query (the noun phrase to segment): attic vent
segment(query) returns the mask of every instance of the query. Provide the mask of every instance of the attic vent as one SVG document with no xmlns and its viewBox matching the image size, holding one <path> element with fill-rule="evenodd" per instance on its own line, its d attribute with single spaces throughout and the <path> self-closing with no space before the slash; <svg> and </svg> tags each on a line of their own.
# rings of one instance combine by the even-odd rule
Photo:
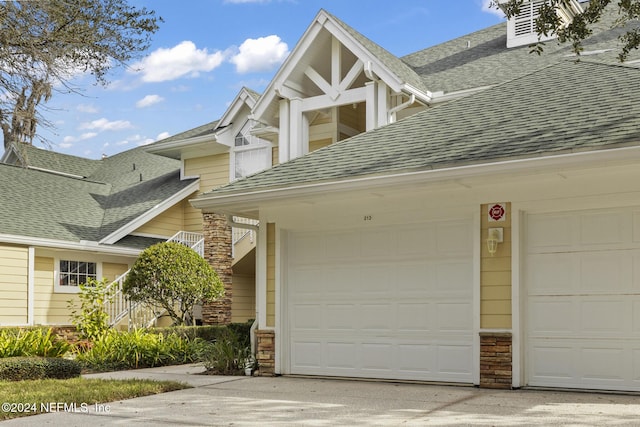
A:
<svg viewBox="0 0 640 427">
<path fill-rule="evenodd" d="M 510 18 L 507 24 L 507 48 L 533 44 L 539 41 L 546 41 L 555 38 L 555 36 L 539 37 L 535 28 L 535 20 L 540 14 L 540 8 L 549 0 L 525 0 L 520 8 L 520 12 L 517 16 Z M 575 15 L 582 12 L 582 8 L 577 0 L 571 0 L 567 3 L 559 2 L 557 11 L 559 18 L 563 21 L 565 25 L 569 24 Z M 509 0 L 500 0 L 501 4 Z"/>
</svg>

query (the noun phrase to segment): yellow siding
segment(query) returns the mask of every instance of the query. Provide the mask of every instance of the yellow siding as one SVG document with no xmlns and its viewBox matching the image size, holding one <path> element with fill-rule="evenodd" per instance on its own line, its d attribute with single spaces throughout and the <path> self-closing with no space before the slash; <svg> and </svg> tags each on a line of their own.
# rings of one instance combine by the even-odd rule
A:
<svg viewBox="0 0 640 427">
<path fill-rule="evenodd" d="M 312 152 L 329 145 L 332 143 L 332 139 L 322 139 L 324 140 L 319 140 L 310 142 L 309 147 L 309 152 Z"/>
<path fill-rule="evenodd" d="M 172 236 L 179 231 L 184 230 L 184 205 L 181 201 L 164 212 L 135 231 L 135 232 L 161 236 L 171 237 Z"/>
<path fill-rule="evenodd" d="M 50 257 L 35 256 L 35 273 L 34 277 L 35 287 L 34 323 L 38 324 L 46 324 L 67 325 L 71 324 L 69 305 L 69 301 L 73 300 L 76 306 L 79 307 L 79 300 L 76 294 L 72 294 L 54 293 L 54 259 Z"/>
<path fill-rule="evenodd" d="M 499 222 L 489 222 L 487 213 L 488 205 L 481 205 L 481 271 L 480 275 L 481 285 L 481 328 L 488 329 L 511 329 L 512 323 L 511 296 L 512 292 L 511 283 L 511 215 L 510 204 L 506 203 L 506 220 Z M 488 234 L 488 228 L 503 228 L 504 236 L 504 242 L 499 244 L 496 254 L 492 256 L 488 253 L 486 242 Z"/>
<path fill-rule="evenodd" d="M 251 319 L 255 319 L 255 276 L 246 276 L 233 274 L 233 281 L 232 316 L 232 322 L 246 322 Z"/>
<path fill-rule="evenodd" d="M 358 131 L 359 132 L 364 132 L 366 129 L 366 107 L 364 103 L 362 103 L 357 105 L 357 108 L 354 109 L 352 105 L 346 105 L 339 108 L 339 121 L 340 123 Z"/>
<path fill-rule="evenodd" d="M 222 154 L 202 157 L 185 160 L 185 176 L 200 176 L 200 187 L 199 192 L 202 193 L 210 191 L 229 182 L 230 167 L 229 162 L 230 161 L 228 152 Z M 183 206 L 184 212 L 184 231 L 203 232 L 201 211 L 194 208 L 186 200 Z M 191 199 L 197 195 L 195 194 L 190 197 Z"/>
<path fill-rule="evenodd" d="M 126 272 L 129 268 L 127 264 L 113 263 L 103 263 L 102 268 L 102 274 L 103 278 L 106 278 L 109 283 L 114 281 L 120 276 Z"/>
<path fill-rule="evenodd" d="M 202 157 L 185 160 L 185 175 L 190 176 L 199 176 L 201 181 L 200 188 L 200 192 L 207 192 L 217 187 L 225 184 L 229 182 L 229 153 Z"/>
<path fill-rule="evenodd" d="M 0 245 L 0 325 L 22 325 L 28 323 L 28 248 L 8 245 Z"/>
<path fill-rule="evenodd" d="M 276 260 L 275 241 L 276 243 L 275 234 L 275 223 L 268 223 L 267 226 L 267 326 L 275 326 L 275 278 Z"/>
<path fill-rule="evenodd" d="M 272 150 L 272 166 L 279 164 L 279 151 L 278 147 L 273 147 Z"/>
</svg>

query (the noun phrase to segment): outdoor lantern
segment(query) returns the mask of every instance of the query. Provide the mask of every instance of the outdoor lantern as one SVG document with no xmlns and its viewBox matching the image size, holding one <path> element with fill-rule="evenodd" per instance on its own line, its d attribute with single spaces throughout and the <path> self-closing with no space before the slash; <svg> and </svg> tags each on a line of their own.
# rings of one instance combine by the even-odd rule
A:
<svg viewBox="0 0 640 427">
<path fill-rule="evenodd" d="M 486 241 L 488 251 L 491 256 L 494 256 L 497 251 L 498 243 L 503 243 L 503 228 L 488 228 L 488 237 Z"/>
</svg>

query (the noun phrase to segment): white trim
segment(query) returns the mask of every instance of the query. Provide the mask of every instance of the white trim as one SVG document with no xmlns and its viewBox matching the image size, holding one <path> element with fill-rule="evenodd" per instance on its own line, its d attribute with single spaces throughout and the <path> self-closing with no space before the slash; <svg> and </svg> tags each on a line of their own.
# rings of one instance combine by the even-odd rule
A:
<svg viewBox="0 0 640 427">
<path fill-rule="evenodd" d="M 256 306 L 258 326 L 261 330 L 267 329 L 267 306 L 266 302 L 267 282 L 266 274 L 267 264 L 267 233 L 266 218 L 261 218 L 258 227 L 256 247 Z"/>
<path fill-rule="evenodd" d="M 98 242 L 91 242 L 87 241 L 73 242 L 50 239 L 21 236 L 4 234 L 0 234 L 0 242 L 16 244 L 39 247 L 44 247 L 58 249 L 75 250 L 89 252 L 113 254 L 114 255 L 137 256 L 141 251 L 137 249 L 125 248 L 99 245 Z"/>
<path fill-rule="evenodd" d="M 34 325 L 34 317 L 35 309 L 34 311 L 35 299 L 35 249 L 32 245 L 28 249 L 28 279 L 27 286 L 28 284 L 27 299 L 27 324 L 30 326 Z"/>
<path fill-rule="evenodd" d="M 511 265 L 512 269 L 511 284 L 512 299 L 511 303 L 512 319 L 512 386 L 516 388 L 524 386 L 523 381 L 523 351 L 522 326 L 524 322 L 522 318 L 523 314 L 521 296 L 521 256 L 522 232 L 521 227 L 523 214 L 516 204 L 511 203 L 511 230 L 512 240 Z"/>
<path fill-rule="evenodd" d="M 232 207 L 238 204 L 244 205 L 264 201 L 274 201 L 278 199 L 287 199 L 298 196 L 306 196 L 321 193 L 377 188 L 392 185 L 404 185 L 417 183 L 445 181 L 455 179 L 470 178 L 510 173 L 522 171 L 532 171 L 539 172 L 551 170 L 555 170 L 559 167 L 580 166 L 584 168 L 592 166 L 601 166 L 608 162 L 624 162 L 629 163 L 640 159 L 640 146 L 604 149 L 594 151 L 562 154 L 532 158 L 499 161 L 474 165 L 455 166 L 450 168 L 434 169 L 379 176 L 371 176 L 317 183 L 308 183 L 261 190 L 218 195 L 215 192 L 201 195 L 190 201 L 196 209 L 210 209 L 215 208 L 224 213 L 224 207 Z"/>
<path fill-rule="evenodd" d="M 284 290 L 281 281 L 281 255 L 282 251 L 281 240 L 282 235 L 277 224 L 274 224 L 275 232 L 275 251 L 274 255 L 275 259 L 275 322 L 274 324 L 275 328 L 274 347 L 275 355 L 274 372 L 281 375 L 283 363 L 282 359 L 283 327 L 282 329 L 283 312 L 287 306 L 281 300 L 284 294 Z"/>
<path fill-rule="evenodd" d="M 140 227 L 161 214 L 186 197 L 199 190 L 200 182 L 198 179 L 186 187 L 163 201 L 124 226 L 99 241 L 100 244 L 113 244 Z"/>
<path fill-rule="evenodd" d="M 34 170 L 57 175 L 71 178 L 76 179 L 85 179 L 86 177 L 84 176 L 73 174 L 63 172 L 49 169 L 32 166 L 27 165 L 26 167 L 27 169 Z"/>
<path fill-rule="evenodd" d="M 224 127 L 228 126 L 233 123 L 233 119 L 238 113 L 241 110 L 242 106 L 246 104 L 250 110 L 254 107 L 257 101 L 248 91 L 244 86 L 236 96 L 227 109 L 223 114 L 218 123 L 218 127 Z"/>
<path fill-rule="evenodd" d="M 474 362 L 480 360 L 480 342 L 481 320 L 481 217 L 480 206 L 474 211 L 472 223 L 473 225 L 473 268 L 473 275 L 472 279 L 473 283 L 473 299 L 472 303 L 473 311 L 473 346 L 472 351 L 473 355 L 472 376 L 473 384 L 480 385 L 480 372 L 479 363 Z"/>
</svg>

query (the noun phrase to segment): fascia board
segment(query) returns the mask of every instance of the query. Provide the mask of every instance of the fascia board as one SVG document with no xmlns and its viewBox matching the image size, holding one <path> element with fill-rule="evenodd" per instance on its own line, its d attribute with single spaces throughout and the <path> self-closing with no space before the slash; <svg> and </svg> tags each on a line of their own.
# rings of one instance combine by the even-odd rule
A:
<svg viewBox="0 0 640 427">
<path fill-rule="evenodd" d="M 206 143 L 219 143 L 217 140 L 217 134 L 219 131 L 214 132 L 214 133 L 191 138 L 174 141 L 169 142 L 161 144 L 155 144 L 151 146 L 145 148 L 145 151 L 156 154 L 161 154 L 161 153 L 178 149 L 179 150 L 186 148 L 190 148 L 193 146 Z"/>
<path fill-rule="evenodd" d="M 532 158 L 508 160 L 474 165 L 470 165 L 378 176 L 356 178 L 345 180 L 295 185 L 285 187 L 218 195 L 214 194 L 204 194 L 188 201 L 195 207 L 204 211 L 215 210 L 232 214 L 235 206 L 246 208 L 250 205 L 255 207 L 262 202 L 290 199 L 328 193 L 380 188 L 384 187 L 470 178 L 517 172 L 556 170 L 560 167 L 583 166 L 601 166 L 606 163 L 622 161 L 626 162 L 640 160 L 640 147 L 637 146 L 576 153 L 562 154 Z"/>
<path fill-rule="evenodd" d="M 273 78 L 254 107 L 253 114 L 258 122 L 266 112 L 269 106 L 277 96 L 276 91 L 278 87 L 282 85 L 298 63 L 303 55 L 307 52 L 310 46 L 320 32 L 328 18 L 325 12 L 321 9 L 300 39 Z"/>
<path fill-rule="evenodd" d="M 405 83 L 395 74 L 390 71 L 381 61 L 354 38 L 341 26 L 330 19 L 325 24 L 325 28 L 335 37 L 348 49 L 365 64 L 369 61 L 374 65 L 373 72 L 393 90 L 399 93 Z"/>
<path fill-rule="evenodd" d="M 71 250 L 102 253 L 107 254 L 118 255 L 137 256 L 141 251 L 137 249 L 133 249 L 107 246 L 101 245 L 97 242 L 89 241 L 72 242 L 53 239 L 40 238 L 24 236 L 4 234 L 0 234 L 0 242 L 21 245 L 37 247 L 44 247 L 58 249 Z"/>
<path fill-rule="evenodd" d="M 180 201 L 186 198 L 186 197 L 199 190 L 200 180 L 198 179 L 183 189 L 147 211 L 135 219 L 99 241 L 100 244 L 113 244 L 164 212 Z"/>
<path fill-rule="evenodd" d="M 237 114 L 241 110 L 242 106 L 246 104 L 250 110 L 255 106 L 256 102 L 253 97 L 249 94 L 244 87 L 235 98 L 219 120 L 219 126 L 224 128 L 232 123 Z"/>
</svg>

